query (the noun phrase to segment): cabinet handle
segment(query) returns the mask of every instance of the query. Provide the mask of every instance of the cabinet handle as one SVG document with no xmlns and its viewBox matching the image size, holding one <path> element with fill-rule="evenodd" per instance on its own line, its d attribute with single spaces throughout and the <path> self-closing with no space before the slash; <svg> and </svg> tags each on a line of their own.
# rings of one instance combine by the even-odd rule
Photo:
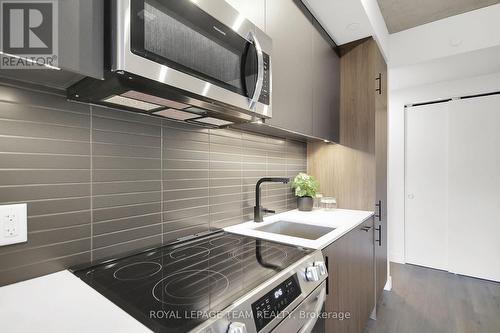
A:
<svg viewBox="0 0 500 333">
<path fill-rule="evenodd" d="M 376 219 L 377 217 L 379 222 L 380 221 L 382 220 L 382 208 L 381 201 L 380 199 L 376 205 L 375 205 L 378 209 L 378 214 L 375 215 Z"/>
<path fill-rule="evenodd" d="M 376 93 L 377 91 L 380 96 L 382 93 L 382 75 L 383 74 L 379 73 L 377 78 L 374 80 L 378 81 L 378 88 L 376 89 Z"/>
<path fill-rule="evenodd" d="M 378 231 L 378 240 L 375 241 L 379 243 L 377 244 L 380 246 L 382 246 L 382 225 L 380 225 L 374 230 Z"/>
<path fill-rule="evenodd" d="M 360 229 L 363 231 L 368 232 L 372 227 L 373 226 L 365 226 Z"/>
<path fill-rule="evenodd" d="M 330 273 L 329 268 L 329 260 L 328 256 L 325 256 L 325 263 L 327 271 L 327 275 L 328 273 L 326 280 L 326 295 L 330 294 L 329 293 L 329 277 Z"/>
</svg>

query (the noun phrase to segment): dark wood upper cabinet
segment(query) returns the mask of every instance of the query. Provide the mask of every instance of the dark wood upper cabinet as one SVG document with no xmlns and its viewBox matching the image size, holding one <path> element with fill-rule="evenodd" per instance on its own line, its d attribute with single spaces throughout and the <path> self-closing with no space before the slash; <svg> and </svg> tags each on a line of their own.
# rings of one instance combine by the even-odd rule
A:
<svg viewBox="0 0 500 333">
<path fill-rule="evenodd" d="M 312 108 L 313 136 L 319 138 L 331 141 L 338 141 L 340 96 L 340 62 L 339 57 L 335 51 L 330 38 L 316 20 L 313 20 L 313 50 L 312 54 L 313 58 L 313 103 Z"/>
<path fill-rule="evenodd" d="M 298 4 L 290 0 L 274 0 L 266 2 L 266 32 L 273 40 L 272 65 L 272 119 L 266 120 L 267 124 L 280 128 L 308 135 L 313 135 L 313 119 L 312 115 L 313 95 L 313 61 L 312 42 L 313 36 L 312 15 Z"/>
<path fill-rule="evenodd" d="M 272 118 L 265 121 L 265 125 L 245 124 L 238 127 L 258 132 L 280 136 L 289 136 L 298 139 L 314 138 L 332 141 L 336 141 L 338 136 L 339 89 L 340 85 L 340 63 L 335 44 L 300 0 L 281 0 L 265 1 L 265 12 L 260 9 L 264 0 L 229 0 L 244 15 L 256 21 L 261 21 L 263 15 L 265 22 L 265 31 L 273 40 L 272 65 Z"/>
</svg>

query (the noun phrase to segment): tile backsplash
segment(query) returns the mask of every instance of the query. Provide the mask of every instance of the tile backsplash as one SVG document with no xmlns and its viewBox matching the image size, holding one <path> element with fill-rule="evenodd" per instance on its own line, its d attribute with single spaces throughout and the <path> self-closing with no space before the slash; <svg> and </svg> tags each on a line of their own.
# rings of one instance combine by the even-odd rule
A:
<svg viewBox="0 0 500 333">
<path fill-rule="evenodd" d="M 180 237 L 249 220 L 253 217 L 255 183 L 262 176 L 293 176 L 306 169 L 306 143 L 226 129 L 207 129 L 108 108 L 69 102 L 61 95 L 11 86 L 0 83 L 0 204 L 27 202 L 28 206 L 28 243 L 0 247 L 0 286 L 56 271 L 75 265 L 146 247 L 169 243 Z M 263 206 L 280 211 L 295 208 L 295 199 L 289 185 L 269 184 L 263 186 Z"/>
</svg>

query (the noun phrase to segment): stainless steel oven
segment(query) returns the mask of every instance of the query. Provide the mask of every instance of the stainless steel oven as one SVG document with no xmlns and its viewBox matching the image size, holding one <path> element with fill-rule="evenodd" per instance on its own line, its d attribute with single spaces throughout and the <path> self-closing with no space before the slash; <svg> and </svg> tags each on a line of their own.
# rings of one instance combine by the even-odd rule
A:
<svg viewBox="0 0 500 333">
<path fill-rule="evenodd" d="M 271 54 L 272 42 L 268 36 L 240 14 L 224 0 L 117 0 L 113 2 L 112 15 L 113 42 L 112 71 L 122 71 L 138 75 L 214 101 L 226 104 L 262 117 L 271 117 Z"/>
</svg>

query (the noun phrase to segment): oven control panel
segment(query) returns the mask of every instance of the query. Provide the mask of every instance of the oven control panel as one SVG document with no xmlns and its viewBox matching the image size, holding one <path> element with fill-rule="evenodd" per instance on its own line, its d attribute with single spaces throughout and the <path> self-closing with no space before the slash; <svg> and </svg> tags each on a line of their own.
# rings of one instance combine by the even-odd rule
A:
<svg viewBox="0 0 500 333">
<path fill-rule="evenodd" d="M 252 312 L 257 331 L 259 331 L 275 318 L 289 305 L 298 297 L 301 295 L 301 291 L 299 283 L 298 284 L 297 273 L 280 284 L 258 300 L 252 304 Z"/>
</svg>

